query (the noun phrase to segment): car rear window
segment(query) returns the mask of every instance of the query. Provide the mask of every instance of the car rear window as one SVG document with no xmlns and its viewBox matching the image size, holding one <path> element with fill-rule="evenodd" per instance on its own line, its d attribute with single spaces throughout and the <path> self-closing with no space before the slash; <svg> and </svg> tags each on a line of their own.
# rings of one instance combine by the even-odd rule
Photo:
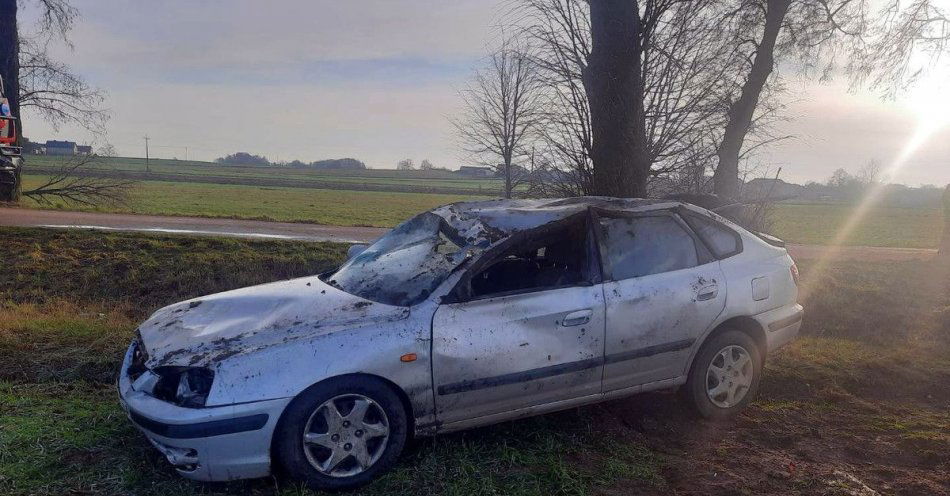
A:
<svg viewBox="0 0 950 496">
<path fill-rule="evenodd" d="M 738 235 L 732 230 L 720 223 L 714 220 L 700 215 L 692 214 L 683 215 L 688 224 L 707 245 L 715 257 L 721 259 L 734 255 L 741 251 L 741 247 Z"/>
</svg>

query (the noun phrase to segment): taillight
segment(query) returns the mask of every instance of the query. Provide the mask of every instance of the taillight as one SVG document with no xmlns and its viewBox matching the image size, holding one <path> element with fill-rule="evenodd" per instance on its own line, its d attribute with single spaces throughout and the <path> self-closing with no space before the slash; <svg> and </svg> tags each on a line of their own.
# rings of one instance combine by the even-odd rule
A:
<svg viewBox="0 0 950 496">
<path fill-rule="evenodd" d="M 796 264 L 794 262 L 790 267 L 790 272 L 793 280 L 797 287 L 799 284 L 800 275 Z"/>
</svg>

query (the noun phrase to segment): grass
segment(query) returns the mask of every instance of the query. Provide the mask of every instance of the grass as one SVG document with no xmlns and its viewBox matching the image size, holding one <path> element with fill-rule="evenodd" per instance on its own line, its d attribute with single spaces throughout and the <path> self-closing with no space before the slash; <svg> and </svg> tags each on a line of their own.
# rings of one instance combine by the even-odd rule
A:
<svg viewBox="0 0 950 496">
<path fill-rule="evenodd" d="M 233 185 L 178 182 L 144 181 L 134 189 L 131 205 L 127 207 L 80 208 L 60 204 L 58 208 L 144 214 L 236 218 L 351 226 L 392 227 L 415 214 L 448 203 L 476 198 L 471 196 L 418 193 L 399 193 Z M 42 180 L 43 176 L 25 175 L 24 189 L 35 186 Z M 43 206 L 26 198 L 21 205 L 36 209 Z"/>
<path fill-rule="evenodd" d="M 113 387 L 82 383 L 30 385 L 0 382 L 0 447 L 0 484 L 5 484 L 5 494 L 217 494 L 240 493 L 263 494 L 300 494 L 308 492 L 284 481 L 270 479 L 224 484 L 200 484 L 187 481 L 168 469 L 158 453 L 133 429 L 116 403 Z M 367 490 L 366 494 L 400 494 L 436 488 L 438 493 L 460 495 L 485 494 L 531 495 L 538 494 L 584 495 L 592 488 L 607 486 L 622 480 L 636 480 L 659 488 L 663 484 L 658 472 L 661 459 L 648 450 L 584 437 L 590 421 L 575 413 L 550 417 L 411 444 L 397 468 Z M 572 463 L 573 456 L 584 456 L 589 452 L 604 452 L 597 462 L 603 469 L 593 469 Z"/>
<path fill-rule="evenodd" d="M 184 181 L 196 177 L 216 177 L 225 182 L 229 178 L 253 178 L 268 179 L 276 177 L 302 181 L 314 181 L 330 183 L 350 184 L 356 187 L 365 187 L 376 185 L 434 188 L 468 189 L 475 193 L 482 191 L 499 191 L 504 184 L 500 179 L 486 178 L 467 178 L 450 171 L 399 171 L 391 169 L 337 170 L 323 170 L 270 166 L 247 166 L 225 165 L 209 162 L 160 159 L 150 159 L 149 171 L 154 174 L 179 176 Z M 113 157 L 98 157 L 84 168 L 107 171 L 146 173 L 145 158 Z M 75 158 L 58 156 L 28 156 L 27 161 L 28 167 L 57 168 Z"/>
<path fill-rule="evenodd" d="M 238 218 L 353 226 L 392 227 L 416 213 L 452 202 L 482 198 L 475 195 L 486 180 L 445 178 L 443 172 L 414 173 L 420 177 L 407 177 L 396 171 L 305 171 L 282 169 L 276 173 L 265 168 L 225 166 L 201 162 L 189 163 L 165 160 L 154 165 L 157 172 L 182 174 L 183 182 L 144 181 L 135 189 L 130 206 L 90 208 L 59 204 L 55 208 L 161 215 Z M 775 205 L 772 233 L 790 243 L 823 245 L 836 241 L 846 245 L 909 248 L 933 248 L 938 245 L 943 226 L 941 211 L 935 208 L 872 207 L 847 237 L 837 240 L 837 234 L 854 213 L 854 206 L 837 204 L 782 204 Z M 337 189 L 323 189 L 187 182 L 187 176 L 213 173 L 241 177 L 275 177 L 327 178 L 341 183 L 375 181 L 389 183 L 417 184 L 439 182 L 444 186 L 472 188 L 473 195 L 450 195 L 412 192 L 399 193 Z M 106 159 L 111 160 L 95 167 L 118 170 L 138 170 L 145 166 L 137 159 Z M 23 181 L 26 189 L 39 184 L 46 176 L 26 174 Z M 59 157 L 37 157 L 38 165 L 55 165 Z M 32 208 L 46 207 L 26 198 L 22 205 Z"/>
<path fill-rule="evenodd" d="M 234 218 L 313 223 L 346 226 L 392 227 L 414 214 L 451 202 L 484 198 L 479 196 L 278 187 L 183 182 L 143 181 L 135 188 L 130 206 L 86 208 L 60 204 L 56 208 L 147 214 Z M 775 205 L 772 233 L 787 242 L 799 244 L 826 244 L 836 241 L 846 245 L 911 248 L 933 248 L 938 245 L 943 227 L 943 216 L 938 208 L 872 207 L 847 237 L 838 241 L 835 236 L 854 213 L 854 206 L 835 204 L 783 204 Z M 25 189 L 38 184 L 45 176 L 25 175 Z M 22 205 L 32 208 L 45 207 L 25 198 Z M 381 174 L 395 171 L 375 171 Z M 400 180 L 387 177 L 382 177 L 386 180 Z"/>
<path fill-rule="evenodd" d="M 196 237 L 168 237 L 121 233 L 100 233 L 22 228 L 3 228 L 5 270 L 0 271 L 0 297 L 16 303 L 43 303 L 65 298 L 77 302 L 103 302 L 113 305 L 120 303 L 133 306 L 141 312 L 148 312 L 171 302 L 228 289 L 323 272 L 339 264 L 345 255 L 346 245 L 333 243 L 278 242 Z"/>
<path fill-rule="evenodd" d="M 45 304 L 24 303 L 16 304 L 8 301 L 0 309 L 0 354 L 6 358 L 0 361 L 0 379 L 24 383 L 38 383 L 84 381 L 107 384 L 115 379 L 119 365 L 118 359 L 124 352 L 132 330 L 136 327 L 138 311 L 127 304 L 118 307 L 93 303 L 79 304 L 69 300 L 50 301 Z"/>
<path fill-rule="evenodd" d="M 845 245 L 916 248 L 933 248 L 938 246 L 943 227 L 943 218 L 939 208 L 911 208 L 878 206 L 871 208 L 848 236 L 838 241 Z M 829 204 L 780 204 L 775 207 L 773 233 L 785 241 L 800 244 L 828 244 L 835 240 L 841 229 L 854 213 L 855 207 L 851 205 Z"/>
<path fill-rule="evenodd" d="M 854 481 L 833 474 L 843 472 L 884 493 L 938 494 L 950 486 L 950 463 L 943 455 L 950 447 L 950 369 L 947 270 L 931 261 L 880 264 L 839 262 L 820 275 L 802 263 L 803 277 L 815 286 L 806 302 L 805 335 L 770 360 L 759 400 L 740 418 L 722 426 L 694 420 L 672 394 L 656 393 L 411 443 L 395 470 L 356 494 L 508 494 L 543 495 L 711 493 L 732 494 L 835 494 L 831 489 L 852 488 Z M 282 478 L 220 484 L 198 484 L 181 479 L 129 423 L 116 402 L 112 380 L 137 322 L 157 306 L 208 292 L 321 271 L 341 261 L 343 250 L 335 245 L 0 228 L 12 271 L 0 272 L 0 415 L 0 486 L 5 494 L 308 494 Z"/>
</svg>

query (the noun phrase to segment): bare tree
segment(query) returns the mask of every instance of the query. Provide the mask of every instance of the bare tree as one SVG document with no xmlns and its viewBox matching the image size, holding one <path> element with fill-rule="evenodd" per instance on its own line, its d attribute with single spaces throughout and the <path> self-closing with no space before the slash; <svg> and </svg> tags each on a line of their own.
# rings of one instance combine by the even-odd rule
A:
<svg viewBox="0 0 950 496">
<path fill-rule="evenodd" d="M 55 128 L 67 123 L 79 125 L 96 134 L 101 134 L 109 117 L 107 112 L 102 106 L 105 97 L 102 91 L 89 85 L 84 79 L 75 73 L 66 65 L 50 58 L 45 46 L 26 39 L 20 46 L 19 63 L 19 104 L 21 108 L 32 110 Z"/>
<path fill-rule="evenodd" d="M 526 179 L 525 169 L 517 164 L 530 153 L 529 143 L 539 122 L 541 110 L 541 80 L 531 59 L 530 46 L 521 38 L 506 38 L 498 49 L 490 56 L 487 66 L 475 74 L 469 86 L 461 92 L 464 103 L 463 117 L 453 122 L 466 150 L 482 163 L 493 167 L 505 180 L 504 193 L 506 198 L 511 198 L 515 188 Z"/>
<path fill-rule="evenodd" d="M 101 106 L 104 100 L 104 92 L 90 85 L 66 65 L 51 58 L 48 50 L 50 43 L 57 39 L 71 46 L 68 35 L 79 15 L 78 10 L 71 6 L 68 0 L 36 0 L 20 2 L 23 6 L 39 8 L 39 16 L 34 32 L 24 33 L 23 26 L 17 24 L 18 0 L 0 0 L 0 61 L 0 73 L 5 83 L 14 117 L 21 118 L 21 108 L 29 108 L 55 127 L 65 123 L 77 124 L 95 133 L 101 133 L 108 114 Z M 21 119 L 21 136 L 23 127 Z"/>
<path fill-rule="evenodd" d="M 0 0 L 0 73 L 6 86 L 5 91 L 11 105 L 11 113 L 18 118 L 19 135 L 22 140 L 24 130 L 21 109 L 31 109 L 55 128 L 66 123 L 77 124 L 96 134 L 102 134 L 108 114 L 101 106 L 105 97 L 102 91 L 92 87 L 66 65 L 52 59 L 47 49 L 56 38 L 71 46 L 68 35 L 79 13 L 67 0 Z M 122 203 L 126 201 L 131 182 L 117 179 L 84 177 L 81 170 L 90 163 L 88 157 L 81 159 L 69 160 L 40 187 L 21 194 L 42 203 L 52 203 L 56 198 L 71 203 L 90 205 Z M 24 34 L 22 25 L 17 24 L 18 6 L 34 6 L 40 10 L 35 32 Z M 21 187 L 17 170 L 13 196 L 9 199 L 15 199 Z"/>
<path fill-rule="evenodd" d="M 0 0 L 0 79 L 3 83 L 4 96 L 8 99 L 12 116 L 19 119 L 20 115 L 19 110 L 19 41 L 17 20 L 18 6 L 18 0 Z"/>
<path fill-rule="evenodd" d="M 775 121 L 781 118 L 781 81 L 773 70 L 778 60 L 788 60 L 805 74 L 827 77 L 841 68 L 838 60 L 847 59 L 843 68 L 855 85 L 864 82 L 883 90 L 898 88 L 920 74 L 920 67 L 911 65 L 915 54 L 940 54 L 950 32 L 945 15 L 928 0 L 889 0 L 879 16 L 869 16 L 869 5 L 863 0 L 750 0 L 728 1 L 674 0 L 522 0 L 517 22 L 524 22 L 537 47 L 547 86 L 555 88 L 541 141 L 549 148 L 541 156 L 546 167 L 568 164 L 580 181 L 589 176 L 591 186 L 578 188 L 601 194 L 638 195 L 658 188 L 650 182 L 659 177 L 661 186 L 706 191 L 706 171 L 714 170 L 715 191 L 730 198 L 738 195 L 740 166 L 766 145 L 790 138 L 773 132 Z M 599 32 L 591 20 L 602 19 Z"/>
<path fill-rule="evenodd" d="M 117 152 L 115 148 L 112 144 L 107 143 L 102 145 L 96 150 L 95 154 L 100 157 L 116 157 L 118 156 Z"/>
<path fill-rule="evenodd" d="M 396 169 L 402 171 L 415 170 L 414 161 L 408 158 L 398 161 L 396 165 Z"/>
<path fill-rule="evenodd" d="M 535 48 L 532 56 L 543 85 L 542 111 L 536 131 L 538 140 L 530 156 L 531 178 L 529 192 L 535 196 L 573 196 L 593 194 L 593 163 L 591 158 L 592 138 L 590 111 L 582 77 L 590 52 L 590 29 L 589 8 L 584 0 L 521 0 L 519 16 L 526 21 L 525 34 Z"/>
<path fill-rule="evenodd" d="M 591 157 L 593 164 L 593 186 L 596 193 L 616 197 L 645 196 L 648 173 L 652 165 L 649 158 L 645 104 L 646 87 L 643 77 L 643 38 L 656 18 L 642 19 L 637 0 L 595 0 L 590 2 L 590 19 L 591 49 L 582 75 L 591 117 L 592 142 Z"/>
<path fill-rule="evenodd" d="M 19 73 L 19 68 L 17 56 L 19 43 L 17 32 L 17 13 L 18 7 L 17 0 L 0 0 L 0 97 L 4 97 L 10 108 L 11 116 L 15 119 L 19 119 L 18 83 Z M 0 201 L 16 201 L 20 199 L 21 183 L 21 158 L 0 157 L 0 165 L 5 169 L 2 173 L 0 188 Z M 3 121 L 3 135 L 8 136 L 12 126 L 18 125 Z M 12 167 L 12 171 L 6 170 Z"/>
<path fill-rule="evenodd" d="M 662 183 L 692 184 L 698 190 L 705 171 L 713 167 L 715 151 L 725 120 L 725 104 L 734 88 L 727 75 L 737 70 L 741 61 L 728 34 L 720 25 L 720 19 L 727 14 L 728 2 L 708 0 L 652 0 L 639 4 L 635 19 L 629 19 L 628 34 L 634 42 L 621 41 L 619 46 L 625 50 L 632 44 L 629 64 L 639 63 L 639 71 L 627 75 L 637 82 L 624 89 L 635 102 L 626 110 L 612 103 L 617 97 L 609 97 L 600 117 L 611 119 L 600 139 L 595 139 L 589 95 L 602 78 L 617 84 L 620 79 L 592 66 L 591 14 L 595 8 L 606 8 L 618 2 L 600 2 L 597 6 L 584 0 L 521 0 L 520 16 L 530 37 L 538 48 L 536 58 L 548 91 L 541 141 L 546 148 L 540 154 L 546 167 L 559 168 L 566 173 L 541 176 L 573 180 L 572 189 L 587 194 L 640 195 L 656 190 L 649 184 L 658 179 Z M 614 119 L 626 120 L 633 134 L 608 135 L 620 130 Z M 766 106 L 758 120 L 764 132 L 774 107 Z M 603 145 L 600 154 L 617 163 L 599 161 L 592 158 L 596 146 Z M 619 180 L 613 180 L 604 175 L 608 166 Z M 616 140 L 631 150 L 617 148 Z"/>
<path fill-rule="evenodd" d="M 131 192 L 137 183 L 133 180 L 113 177 L 99 177 L 92 175 L 85 175 L 84 171 L 91 165 L 95 164 L 96 156 L 75 156 L 66 160 L 60 168 L 36 188 L 23 192 L 22 196 L 27 197 L 42 205 L 53 206 L 60 200 L 70 204 L 85 206 L 120 206 L 129 204 Z"/>
<path fill-rule="evenodd" d="M 865 164 L 858 172 L 855 178 L 864 188 L 869 188 L 884 182 L 887 181 L 883 173 L 883 169 L 880 161 L 876 159 L 872 159 Z"/>
<path fill-rule="evenodd" d="M 727 124 L 717 152 L 717 164 L 714 177 L 716 194 L 736 198 L 739 190 L 739 165 L 746 137 L 753 125 L 760 98 L 774 76 L 775 67 L 781 59 L 791 60 L 807 74 L 816 73 L 822 77 L 829 77 L 839 68 L 837 62 L 842 56 L 848 60 L 842 67 L 854 85 L 864 83 L 881 90 L 886 97 L 913 82 L 921 73 L 921 68 L 913 66 L 916 53 L 938 58 L 950 37 L 950 23 L 946 14 L 935 6 L 933 0 L 913 0 L 908 3 L 897 0 L 887 0 L 880 11 L 873 12 L 868 2 L 860 0 L 741 0 L 723 23 L 723 27 L 733 29 L 737 49 L 747 51 L 748 66 L 736 83 L 739 88 L 738 97 L 729 104 Z"/>
<path fill-rule="evenodd" d="M 434 167 L 432 163 L 427 159 L 423 159 L 420 164 L 420 170 L 432 170 Z"/>
<path fill-rule="evenodd" d="M 591 111 L 593 135 L 594 186 L 598 193 L 616 196 L 645 196 L 650 177 L 671 174 L 686 166 L 709 161 L 709 137 L 721 127 L 721 102 L 730 90 L 725 77 L 734 67 L 736 58 L 719 25 L 725 3 L 714 0 L 650 0 L 643 2 L 628 0 L 590 1 L 591 51 L 583 76 Z"/>
</svg>

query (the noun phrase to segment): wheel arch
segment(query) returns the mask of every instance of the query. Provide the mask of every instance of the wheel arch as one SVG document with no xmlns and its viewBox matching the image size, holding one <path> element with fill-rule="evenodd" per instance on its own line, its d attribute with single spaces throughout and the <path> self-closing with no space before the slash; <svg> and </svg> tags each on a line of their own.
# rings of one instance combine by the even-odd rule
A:
<svg viewBox="0 0 950 496">
<path fill-rule="evenodd" d="M 768 348 L 765 331 L 759 322 L 748 316 L 737 316 L 728 319 L 722 322 L 715 327 L 702 338 L 691 354 L 688 367 L 686 371 L 686 376 L 688 376 L 697 357 L 703 345 L 711 339 L 720 334 L 728 330 L 736 330 L 744 333 L 750 336 L 756 344 L 759 349 L 763 367 L 765 362 Z"/>
<path fill-rule="evenodd" d="M 301 396 L 314 388 L 331 381 L 364 378 L 380 382 L 392 390 L 399 399 L 406 413 L 407 427 L 407 435 L 412 436 L 414 432 L 415 424 L 415 420 L 412 406 L 407 393 L 399 386 L 391 380 L 379 375 L 368 373 L 358 372 L 329 377 L 312 384 L 306 388 L 297 393 L 294 397 L 284 408 L 275 426 L 274 432 L 278 431 L 290 406 Z M 269 449 L 273 464 L 273 459 L 275 451 L 274 443 L 276 442 L 276 436 L 272 436 Z"/>
</svg>

